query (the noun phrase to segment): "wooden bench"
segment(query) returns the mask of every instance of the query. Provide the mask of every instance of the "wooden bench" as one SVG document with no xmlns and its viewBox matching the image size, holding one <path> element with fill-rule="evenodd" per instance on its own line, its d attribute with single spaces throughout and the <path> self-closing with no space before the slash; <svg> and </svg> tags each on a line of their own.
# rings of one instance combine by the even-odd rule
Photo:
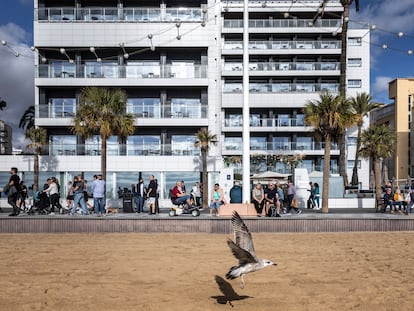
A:
<svg viewBox="0 0 414 311">
<path fill-rule="evenodd" d="M 220 206 L 219 212 L 220 216 L 230 216 L 233 214 L 233 210 L 238 212 L 240 216 L 257 216 L 257 213 L 254 207 L 254 204 L 250 203 L 248 204 L 236 203 L 230 203 Z"/>
</svg>

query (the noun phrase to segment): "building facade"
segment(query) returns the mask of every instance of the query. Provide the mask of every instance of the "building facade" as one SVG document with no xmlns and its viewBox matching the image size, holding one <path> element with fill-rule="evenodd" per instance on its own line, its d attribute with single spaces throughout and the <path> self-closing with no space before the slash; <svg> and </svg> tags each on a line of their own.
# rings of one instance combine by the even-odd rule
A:
<svg viewBox="0 0 414 311">
<path fill-rule="evenodd" d="M 48 147 L 41 159 L 43 176 L 58 172 L 62 183 L 72 178 L 73 174 L 83 172 L 87 179 L 99 171 L 100 142 L 99 135 L 86 140 L 73 134 L 69 128 L 76 112 L 81 88 L 88 86 L 121 88 L 128 93 L 127 111 L 135 115 L 136 132 L 120 144 L 116 137 L 111 138 L 108 147 L 108 195 L 115 195 L 117 189 L 131 186 L 141 172 L 143 178 L 152 173 L 158 179 L 162 190 L 161 197 L 165 198 L 176 180 L 199 181 L 201 167 L 199 150 L 194 148 L 195 134 L 201 127 L 206 127 L 218 137 L 219 144 L 210 149 L 208 162 L 209 178 L 217 180 L 217 175 L 228 162 L 238 173 L 241 167 L 235 159 L 242 155 L 243 54 L 243 1 L 191 0 L 35 0 L 34 42 L 36 57 L 35 97 L 36 125 L 45 128 L 48 133 Z M 249 1 L 249 69 L 250 137 L 251 173 L 270 170 L 285 173 L 290 171 L 283 161 L 284 156 L 300 154 L 304 156 L 302 165 L 310 171 L 322 169 L 324 142 L 313 138 L 312 128 L 305 126 L 303 108 L 308 100 L 318 99 L 321 92 L 339 93 L 342 11 L 340 1 L 328 1 L 322 10 L 321 1 L 306 0 L 302 1 Z M 367 27 L 350 28 L 348 33 L 347 96 L 353 96 L 360 92 L 369 92 L 369 32 Z M 352 171 L 356 131 L 351 131 L 348 147 L 349 175 Z M 362 160 L 360 176 L 363 186 L 368 187 L 369 170 L 367 164 Z M 332 149 L 332 173 L 338 173 L 339 149 L 334 145 Z M 31 171 L 30 163 L 22 159 L 20 170 Z"/>
<path fill-rule="evenodd" d="M 385 175 L 388 175 L 390 180 L 396 180 L 402 182 L 414 174 L 414 156 L 410 149 L 413 144 L 413 135 L 412 116 L 414 89 L 414 78 L 397 78 L 389 83 L 389 98 L 393 101 L 390 104 L 378 109 L 373 112 L 371 122 L 375 124 L 385 124 L 394 130 L 396 135 L 396 143 L 393 157 L 389 159 L 384 159 L 383 163 L 387 171 Z"/>
<path fill-rule="evenodd" d="M 0 120 L 0 155 L 11 155 L 12 153 L 12 128 L 4 122 L 5 121 Z"/>
</svg>

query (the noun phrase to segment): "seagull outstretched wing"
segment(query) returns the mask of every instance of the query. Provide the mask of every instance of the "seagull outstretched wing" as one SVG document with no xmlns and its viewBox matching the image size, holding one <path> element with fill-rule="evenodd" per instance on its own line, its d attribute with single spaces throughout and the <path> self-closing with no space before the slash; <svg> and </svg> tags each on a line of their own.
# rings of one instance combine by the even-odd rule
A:
<svg viewBox="0 0 414 311">
<path fill-rule="evenodd" d="M 256 263 L 258 260 L 255 253 L 253 242 L 251 234 L 241 218 L 237 211 L 233 211 L 233 215 L 231 220 L 235 238 L 235 244 L 240 248 L 248 252 L 254 259 Z M 229 245 L 233 252 L 233 253 L 237 259 L 238 258 L 234 253 L 234 252 L 233 248 Z"/>
<path fill-rule="evenodd" d="M 257 263 L 257 259 L 253 256 L 247 251 L 243 249 L 237 245 L 230 239 L 228 239 L 227 243 L 231 250 L 233 255 L 239 260 L 239 264 L 240 266 L 243 265 L 250 263 Z"/>
</svg>

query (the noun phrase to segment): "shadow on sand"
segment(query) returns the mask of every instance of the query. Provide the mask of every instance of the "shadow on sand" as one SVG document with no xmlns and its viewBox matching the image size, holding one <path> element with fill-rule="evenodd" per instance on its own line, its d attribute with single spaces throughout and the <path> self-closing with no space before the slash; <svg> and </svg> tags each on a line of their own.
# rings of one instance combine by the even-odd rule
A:
<svg viewBox="0 0 414 311">
<path fill-rule="evenodd" d="M 252 298 L 252 297 L 244 295 L 241 296 L 236 293 L 233 288 L 231 284 L 221 277 L 216 275 L 215 280 L 219 288 L 223 295 L 224 296 L 214 296 L 210 297 L 216 299 L 217 303 L 221 304 L 225 304 L 229 303 L 230 306 L 233 307 L 232 301 L 243 300 L 248 298 Z"/>
</svg>

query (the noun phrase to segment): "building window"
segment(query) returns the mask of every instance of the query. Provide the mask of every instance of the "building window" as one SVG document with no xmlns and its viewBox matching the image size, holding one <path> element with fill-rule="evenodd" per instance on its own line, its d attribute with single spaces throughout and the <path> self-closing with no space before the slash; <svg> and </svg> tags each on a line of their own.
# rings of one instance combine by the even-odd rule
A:
<svg viewBox="0 0 414 311">
<path fill-rule="evenodd" d="M 131 98 L 127 100 L 127 113 L 133 114 L 137 117 L 142 118 L 160 118 L 160 98 Z"/>
<path fill-rule="evenodd" d="M 349 145 L 356 145 L 357 143 L 357 137 L 349 137 L 347 138 L 348 144 Z"/>
<path fill-rule="evenodd" d="M 132 136 L 128 136 L 127 141 L 127 151 L 128 155 L 161 155 L 161 141 L 160 136 L 156 135 L 134 135 Z"/>
<path fill-rule="evenodd" d="M 362 83 L 360 79 L 352 79 L 348 80 L 348 87 L 351 88 L 361 88 L 361 83 Z"/>
<path fill-rule="evenodd" d="M 359 37 L 349 37 L 348 40 L 348 45 L 351 46 L 361 46 L 362 39 Z"/>
<path fill-rule="evenodd" d="M 171 146 L 172 154 L 175 155 L 193 155 L 198 154 L 198 150 L 194 147 L 195 138 L 194 135 L 172 135 L 171 140 Z"/>
<path fill-rule="evenodd" d="M 354 166 L 354 162 L 356 161 L 352 160 L 348 160 L 347 163 L 347 167 L 348 169 L 352 169 Z M 358 160 L 358 163 L 357 168 L 360 169 L 361 169 L 361 160 Z"/>
<path fill-rule="evenodd" d="M 362 59 L 360 58 L 349 58 L 348 61 L 348 67 L 361 67 L 362 65 Z"/>
</svg>

